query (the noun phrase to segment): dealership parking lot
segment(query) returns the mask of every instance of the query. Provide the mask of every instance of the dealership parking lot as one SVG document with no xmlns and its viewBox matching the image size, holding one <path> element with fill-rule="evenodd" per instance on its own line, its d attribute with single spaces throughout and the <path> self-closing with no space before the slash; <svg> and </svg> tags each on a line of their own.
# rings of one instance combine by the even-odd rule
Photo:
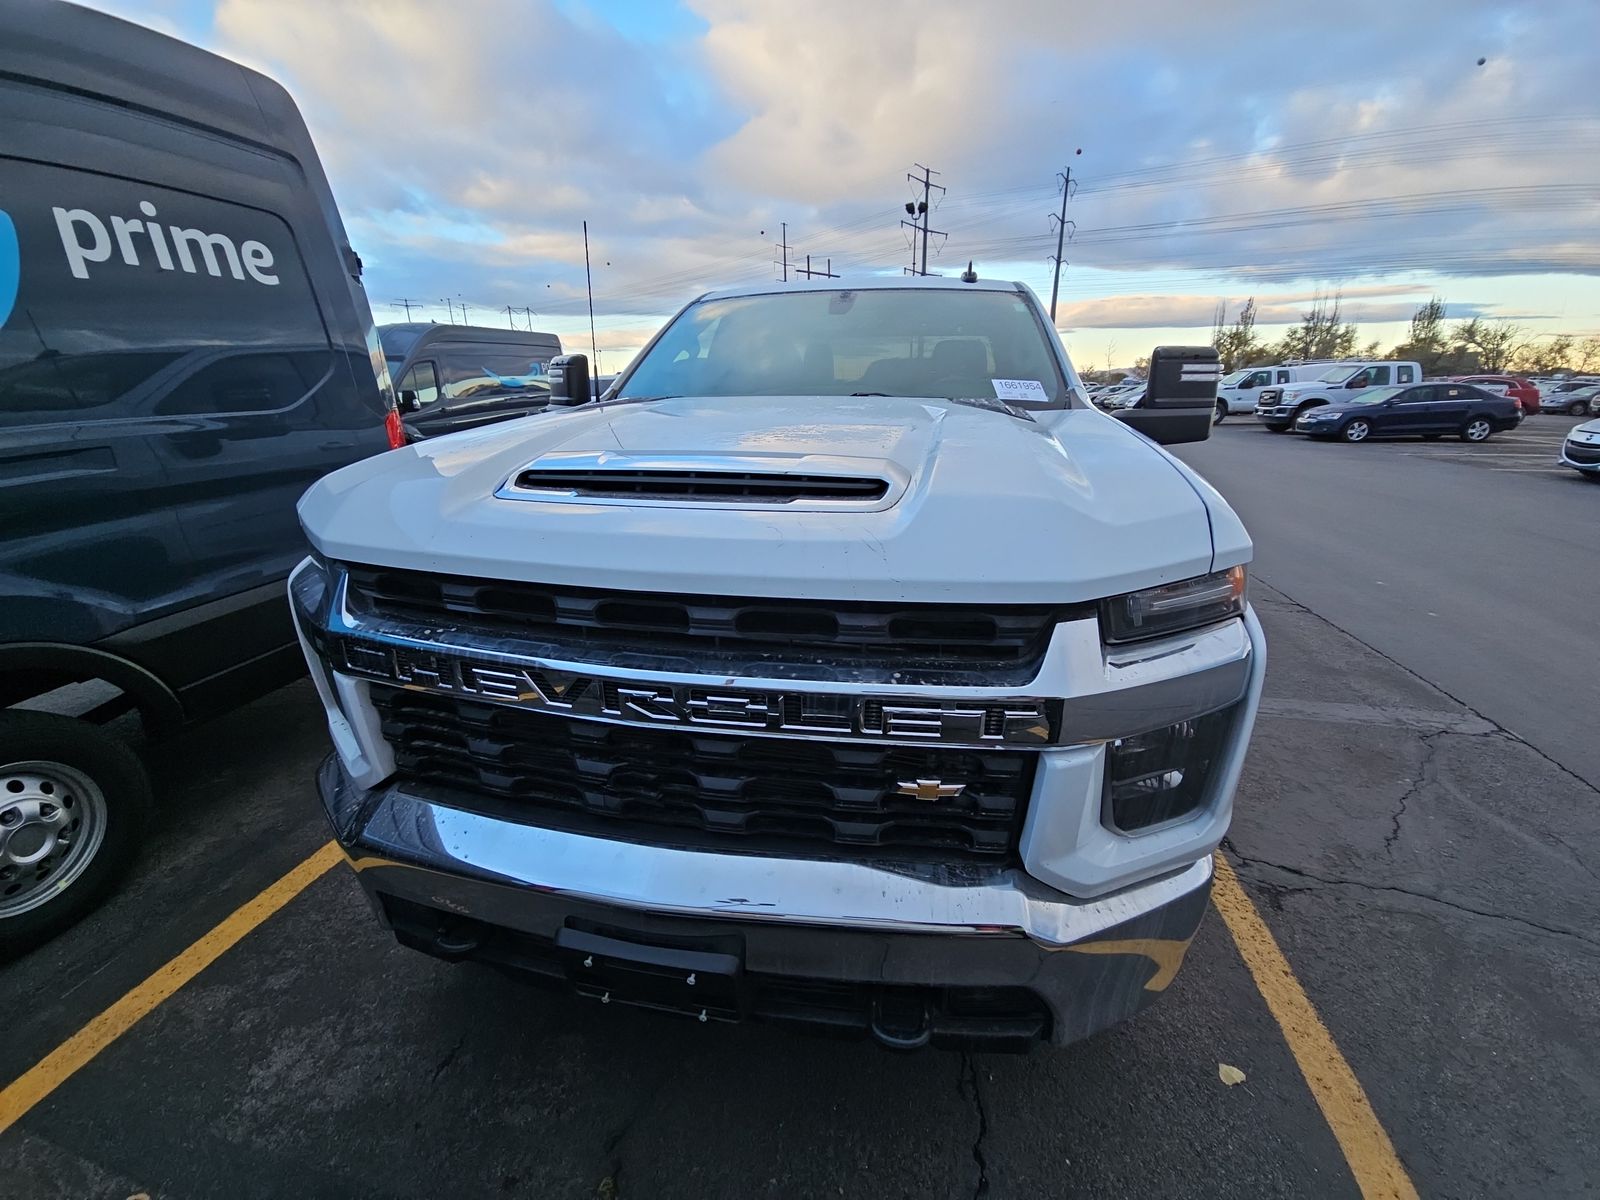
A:
<svg viewBox="0 0 1600 1200">
<path fill-rule="evenodd" d="M 1007 1056 L 891 1052 L 753 1026 L 715 1027 L 549 995 L 473 967 L 451 967 L 395 947 L 377 929 L 348 871 L 317 857 L 328 836 L 309 784 L 325 738 L 312 689 L 299 683 L 154 752 L 164 810 L 134 879 L 99 913 L 0 975 L 8 1035 L 1 1046 L 0 1169 L 7 1197 L 352 1196 L 651 1196 L 1410 1195 L 1574 1195 L 1600 1175 L 1591 1114 L 1600 1110 L 1599 751 L 1592 672 L 1600 490 L 1553 462 L 1571 418 L 1539 416 L 1481 446 L 1419 441 L 1320 446 L 1234 418 L 1185 454 L 1233 502 L 1258 542 L 1254 598 L 1270 639 L 1267 691 L 1212 912 L 1171 992 L 1136 1022 L 1066 1051 Z M 174 991 L 163 964 L 190 969 L 217 957 Z M 238 910 L 309 859 L 312 864 L 239 917 Z M 1221 1062 L 1246 1073 L 1233 1088 L 1217 1078 Z"/>
</svg>

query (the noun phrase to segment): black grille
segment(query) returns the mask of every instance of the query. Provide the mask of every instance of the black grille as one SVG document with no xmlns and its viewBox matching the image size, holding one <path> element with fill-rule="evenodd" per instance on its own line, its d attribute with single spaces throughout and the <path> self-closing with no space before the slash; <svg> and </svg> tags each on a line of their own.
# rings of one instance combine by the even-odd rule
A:
<svg viewBox="0 0 1600 1200">
<path fill-rule="evenodd" d="M 700 734 L 591 722 L 394 688 L 373 687 L 373 699 L 402 777 L 494 800 L 494 813 L 615 837 L 659 843 L 669 830 L 674 844 L 763 853 L 815 853 L 864 859 L 925 858 L 993 863 L 1014 862 L 1037 758 L 1030 752 L 863 745 L 766 737 Z M 899 783 L 921 779 L 965 784 L 961 795 L 932 801 L 898 793 Z"/>
<path fill-rule="evenodd" d="M 1565 454 L 1569 461 L 1587 465 L 1600 464 L 1600 445 L 1590 446 L 1582 446 L 1568 441 L 1564 448 Z"/>
<path fill-rule="evenodd" d="M 870 501 L 883 498 L 888 486 L 882 478 L 778 473 L 677 470 L 576 470 L 532 469 L 521 472 L 514 481 L 518 488 L 559 491 L 585 497 L 606 498 L 632 497 L 691 501 L 710 499 L 740 499 L 757 503 L 783 504 L 806 500 L 839 501 Z"/>
<path fill-rule="evenodd" d="M 831 677 L 849 669 L 880 668 L 877 675 L 905 682 L 975 682 L 999 687 L 1032 679 L 1056 622 L 1094 615 L 1094 605 L 944 605 L 722 597 L 609 590 L 490 580 L 354 565 L 348 567 L 348 599 L 353 611 L 413 622 L 448 623 L 515 636 L 527 652 L 579 661 L 618 661 L 618 654 L 632 654 L 627 665 L 736 674 L 756 673 L 743 667 L 764 667 L 780 677 Z"/>
</svg>

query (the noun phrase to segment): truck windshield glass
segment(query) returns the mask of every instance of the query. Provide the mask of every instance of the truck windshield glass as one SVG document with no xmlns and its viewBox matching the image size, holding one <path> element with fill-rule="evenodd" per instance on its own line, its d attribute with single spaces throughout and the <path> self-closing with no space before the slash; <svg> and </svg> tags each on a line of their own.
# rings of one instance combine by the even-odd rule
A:
<svg viewBox="0 0 1600 1200">
<path fill-rule="evenodd" d="M 1332 368 L 1316 378 L 1318 382 L 1343 382 L 1352 377 L 1355 373 L 1353 368 L 1346 365 Z"/>
<path fill-rule="evenodd" d="M 621 398 L 666 395 L 721 396 L 844 396 L 862 394 L 885 396 L 1001 399 L 1018 407 L 1045 409 L 1066 407 L 1067 389 L 1042 323 L 1021 296 L 1009 292 L 907 288 L 769 294 L 702 301 L 680 313 L 627 379 Z"/>
</svg>

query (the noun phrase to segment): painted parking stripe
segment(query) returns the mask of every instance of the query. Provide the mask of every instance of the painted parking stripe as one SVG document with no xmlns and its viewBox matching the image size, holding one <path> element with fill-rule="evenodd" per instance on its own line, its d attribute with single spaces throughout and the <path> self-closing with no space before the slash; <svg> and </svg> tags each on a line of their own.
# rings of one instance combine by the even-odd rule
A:
<svg viewBox="0 0 1600 1200">
<path fill-rule="evenodd" d="M 136 1024 L 324 874 L 343 857 L 336 844 L 330 841 L 243 905 L 119 999 L 0 1092 L 0 1133 L 4 1132 Z"/>
<path fill-rule="evenodd" d="M 1418 1194 L 1359 1081 L 1312 1004 L 1262 917 L 1243 889 L 1229 861 L 1218 852 L 1212 897 L 1245 963 L 1279 1027 L 1366 1200 L 1417 1200 Z"/>
</svg>

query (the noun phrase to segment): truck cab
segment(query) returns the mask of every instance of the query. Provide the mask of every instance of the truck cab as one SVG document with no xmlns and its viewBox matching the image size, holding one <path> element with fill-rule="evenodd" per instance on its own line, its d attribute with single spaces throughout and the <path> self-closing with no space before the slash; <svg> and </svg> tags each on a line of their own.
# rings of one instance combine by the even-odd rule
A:
<svg viewBox="0 0 1600 1200">
<path fill-rule="evenodd" d="M 1279 364 L 1241 368 L 1225 376 L 1219 383 L 1216 419 L 1219 424 L 1227 415 L 1254 412 L 1261 390 L 1274 385 L 1281 385 L 1311 379 L 1326 370 L 1331 363 L 1316 362 Z"/>
</svg>

